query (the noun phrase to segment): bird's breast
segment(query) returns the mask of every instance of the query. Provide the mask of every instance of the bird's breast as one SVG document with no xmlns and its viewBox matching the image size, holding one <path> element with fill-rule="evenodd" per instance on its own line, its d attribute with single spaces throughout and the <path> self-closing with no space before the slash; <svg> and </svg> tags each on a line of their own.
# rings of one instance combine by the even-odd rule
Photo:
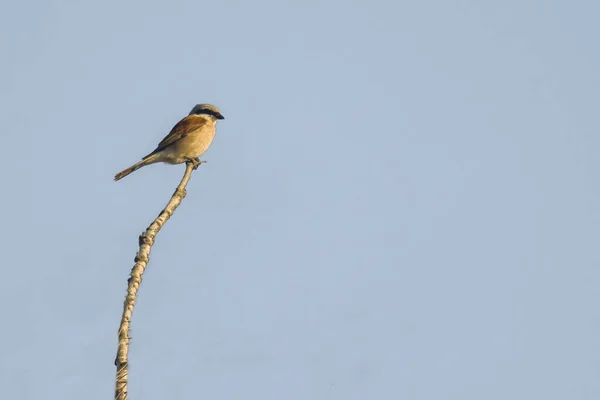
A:
<svg viewBox="0 0 600 400">
<path fill-rule="evenodd" d="M 179 151 L 186 156 L 191 157 L 198 157 L 204 153 L 210 146 L 215 136 L 215 126 L 205 126 L 203 128 L 193 132 L 183 138 L 179 142 Z"/>
</svg>

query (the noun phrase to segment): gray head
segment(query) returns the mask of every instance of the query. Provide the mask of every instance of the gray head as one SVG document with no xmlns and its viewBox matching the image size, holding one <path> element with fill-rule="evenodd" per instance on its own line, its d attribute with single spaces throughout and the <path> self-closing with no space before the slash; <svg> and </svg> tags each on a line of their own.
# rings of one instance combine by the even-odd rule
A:
<svg viewBox="0 0 600 400">
<path fill-rule="evenodd" d="M 210 104 L 198 104 L 190 111 L 189 115 L 197 114 L 198 115 L 209 115 L 215 118 L 220 120 L 224 119 L 223 115 L 222 115 L 217 107 Z"/>
</svg>

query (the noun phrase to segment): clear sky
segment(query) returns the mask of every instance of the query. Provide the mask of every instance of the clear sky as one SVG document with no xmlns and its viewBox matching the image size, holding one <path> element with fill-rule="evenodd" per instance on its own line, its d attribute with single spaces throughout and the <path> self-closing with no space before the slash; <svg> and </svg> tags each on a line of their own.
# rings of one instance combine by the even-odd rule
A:
<svg viewBox="0 0 600 400">
<path fill-rule="evenodd" d="M 192 177 L 186 199 L 158 236 L 133 316 L 129 396 L 134 399 L 372 400 L 376 399 L 579 400 L 600 398 L 600 159 L 599 1 L 339 1 L 59 1 L 3 2 L 0 6 L 0 122 L 3 146 L 0 304 L 1 328 L 0 386 L 6 399 L 107 399 L 113 396 L 118 322 L 139 235 L 165 205 L 183 173 L 184 166 L 152 165 L 115 184 L 113 175 L 146 155 L 197 102 L 215 103 L 225 115 L 203 165 Z"/>
</svg>

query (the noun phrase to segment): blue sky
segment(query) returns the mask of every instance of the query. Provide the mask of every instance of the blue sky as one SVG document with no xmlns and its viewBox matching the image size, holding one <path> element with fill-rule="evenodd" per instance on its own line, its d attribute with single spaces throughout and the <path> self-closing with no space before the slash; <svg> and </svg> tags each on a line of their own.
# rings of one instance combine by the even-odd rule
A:
<svg viewBox="0 0 600 400">
<path fill-rule="evenodd" d="M 118 322 L 139 235 L 164 206 L 183 173 L 184 166 L 152 165 L 115 184 L 112 175 L 145 156 L 196 103 L 213 102 L 225 115 L 203 165 L 192 177 L 185 200 L 157 238 L 133 316 L 130 379 L 130 398 L 293 399 L 597 399 L 600 394 L 599 230 L 600 222 L 599 158 L 600 54 L 597 50 L 599 3 L 591 1 L 354 1 L 120 2 L 37 1 L 0 4 L 0 121 L 4 135 L 2 178 L 4 182 L 0 311 L 6 326 L 1 332 L 0 384 L 12 399 L 106 399 L 113 395 Z"/>
</svg>

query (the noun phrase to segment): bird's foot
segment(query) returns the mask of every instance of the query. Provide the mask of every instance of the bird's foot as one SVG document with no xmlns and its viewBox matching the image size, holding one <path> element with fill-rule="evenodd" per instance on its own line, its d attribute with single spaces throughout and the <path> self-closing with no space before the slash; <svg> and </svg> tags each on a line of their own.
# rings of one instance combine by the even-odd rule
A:
<svg viewBox="0 0 600 400">
<path fill-rule="evenodd" d="M 196 170 L 202 163 L 206 163 L 206 161 L 201 161 L 198 157 L 192 158 L 191 157 L 186 159 L 186 162 L 190 163 L 193 165 L 193 169 Z"/>
</svg>

